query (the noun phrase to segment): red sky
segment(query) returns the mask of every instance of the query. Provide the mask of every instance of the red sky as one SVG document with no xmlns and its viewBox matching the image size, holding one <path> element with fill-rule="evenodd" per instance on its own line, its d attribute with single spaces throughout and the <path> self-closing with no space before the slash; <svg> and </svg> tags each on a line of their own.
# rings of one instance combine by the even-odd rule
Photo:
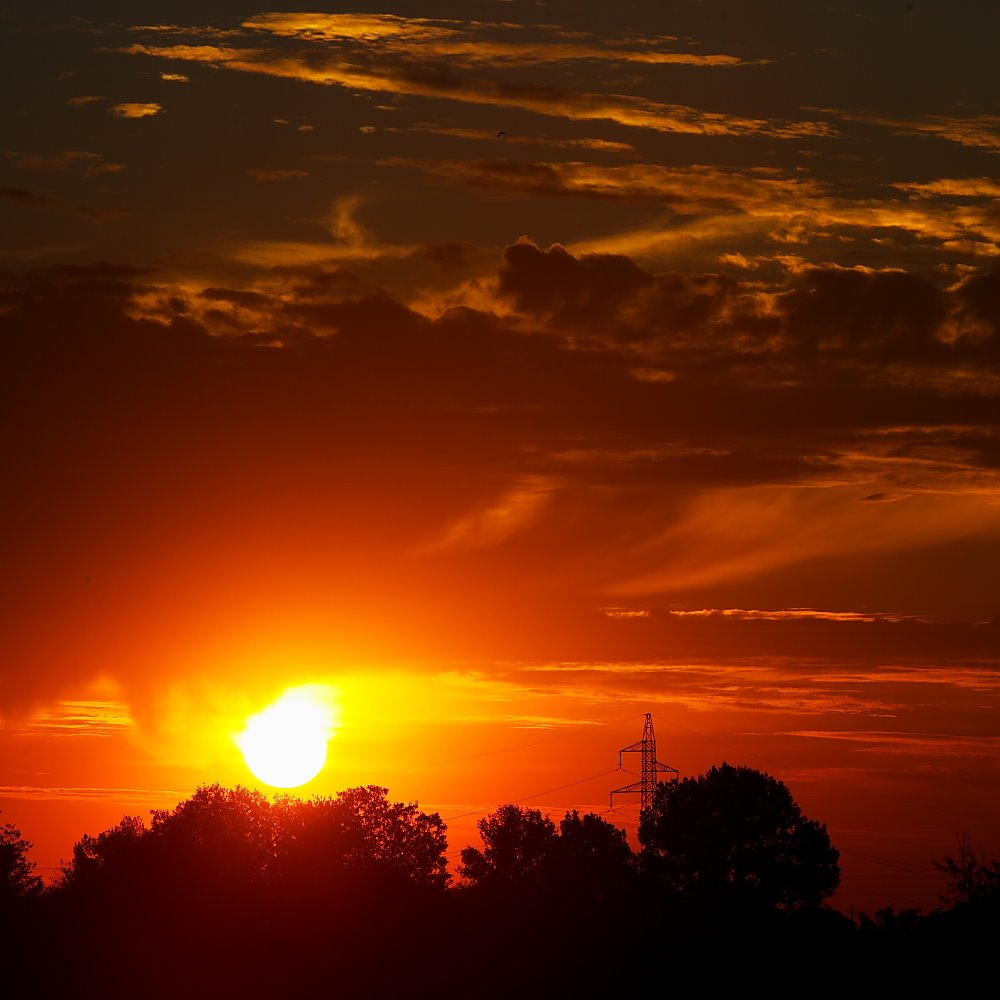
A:
<svg viewBox="0 0 1000 1000">
<path fill-rule="evenodd" d="M 827 3 L 768 2 L 361 4 L 335 13 L 226 3 L 109 4 L 17 3 L 0 7 L 6 97 L 0 167 L 0 318 L 4 555 L 0 632 L 0 806 L 50 873 L 82 834 L 178 801 L 204 782 L 253 783 L 230 734 L 289 685 L 327 683 L 339 693 L 340 721 L 327 768 L 303 794 L 373 782 L 448 817 L 453 850 L 475 841 L 475 818 L 502 803 L 606 811 L 610 790 L 633 779 L 612 770 L 652 711 L 662 760 L 689 777 L 727 759 L 780 777 L 842 851 L 841 907 L 934 906 L 944 886 L 933 865 L 968 835 L 979 852 L 998 857 L 1000 601 L 1000 226 L 993 3 Z M 633 829 L 635 804 L 606 815 Z"/>
</svg>

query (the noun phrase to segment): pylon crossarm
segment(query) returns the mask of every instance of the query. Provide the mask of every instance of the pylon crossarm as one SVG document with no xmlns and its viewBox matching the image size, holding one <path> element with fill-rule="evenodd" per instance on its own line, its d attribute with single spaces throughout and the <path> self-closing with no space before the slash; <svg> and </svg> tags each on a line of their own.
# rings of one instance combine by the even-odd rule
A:
<svg viewBox="0 0 1000 1000">
<path fill-rule="evenodd" d="M 613 790 L 610 794 L 639 793 L 642 789 L 642 781 L 638 782 L 635 782 L 621 788 Z"/>
<path fill-rule="evenodd" d="M 619 753 L 619 769 L 622 769 L 622 762 L 624 753 L 638 753 L 642 754 L 641 771 L 641 780 L 614 791 L 609 795 L 612 808 L 615 794 L 641 794 L 641 811 L 649 810 L 653 805 L 658 784 L 658 775 L 666 773 L 674 776 L 672 780 L 679 780 L 679 771 L 675 768 L 660 762 L 656 759 L 656 740 L 651 713 L 645 713 L 645 718 L 642 738 L 634 743 L 621 749 Z"/>
</svg>

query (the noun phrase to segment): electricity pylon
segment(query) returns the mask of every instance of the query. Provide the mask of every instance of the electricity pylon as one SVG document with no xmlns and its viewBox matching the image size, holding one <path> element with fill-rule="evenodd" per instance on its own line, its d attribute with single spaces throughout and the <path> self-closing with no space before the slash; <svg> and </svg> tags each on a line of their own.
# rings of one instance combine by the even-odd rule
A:
<svg viewBox="0 0 1000 1000">
<path fill-rule="evenodd" d="M 639 793 L 641 797 L 641 813 L 652 807 L 658 782 L 658 775 L 665 772 L 674 775 L 673 780 L 678 780 L 679 773 L 677 769 L 662 763 L 656 759 L 656 742 L 651 713 L 646 713 L 642 739 L 620 750 L 619 767 L 622 768 L 622 756 L 626 753 L 641 753 L 641 780 L 612 791 L 610 795 L 610 804 L 613 808 L 615 794 L 632 794 Z"/>
</svg>

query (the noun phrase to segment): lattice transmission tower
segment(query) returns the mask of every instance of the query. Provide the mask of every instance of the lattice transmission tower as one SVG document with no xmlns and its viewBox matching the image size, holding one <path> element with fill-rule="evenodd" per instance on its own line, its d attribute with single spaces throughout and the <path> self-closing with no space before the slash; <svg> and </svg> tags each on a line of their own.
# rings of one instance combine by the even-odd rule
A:
<svg viewBox="0 0 1000 1000">
<path fill-rule="evenodd" d="M 671 780 L 677 781 L 679 773 L 677 769 L 662 763 L 656 759 L 656 742 L 651 713 L 646 713 L 642 739 L 620 750 L 619 755 L 619 768 L 622 768 L 622 758 L 625 753 L 641 753 L 641 777 L 639 781 L 614 790 L 610 794 L 610 804 L 613 808 L 615 794 L 641 794 L 641 811 L 643 812 L 652 807 L 660 774 L 668 773 L 674 776 Z"/>
</svg>

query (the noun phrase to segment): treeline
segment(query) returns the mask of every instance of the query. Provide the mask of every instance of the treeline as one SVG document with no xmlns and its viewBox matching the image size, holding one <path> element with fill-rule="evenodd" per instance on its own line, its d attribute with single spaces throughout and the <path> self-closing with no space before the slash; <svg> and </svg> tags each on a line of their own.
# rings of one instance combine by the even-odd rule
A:
<svg viewBox="0 0 1000 1000">
<path fill-rule="evenodd" d="M 643 813 L 637 853 L 621 830 L 598 815 L 569 812 L 558 823 L 539 811 L 505 804 L 479 822 L 481 845 L 465 847 L 452 876 L 445 825 L 439 816 L 389 799 L 387 789 L 371 786 L 306 800 L 211 784 L 171 810 L 153 811 L 150 822 L 129 815 L 111 829 L 79 839 L 56 884 L 44 888 L 26 857 L 30 845 L 11 824 L 0 828 L 0 984 L 5 996 L 284 997 L 538 997 L 552 993 L 602 996 L 606 982 L 622 989 L 729 986 L 807 986 L 818 978 L 827 986 L 927 984 L 929 976 L 947 975 L 955 986 L 976 967 L 953 960 L 956 953 L 989 955 L 1000 926 L 1000 863 L 979 860 L 968 843 L 940 864 L 948 899 L 933 914 L 885 909 L 853 921 L 828 906 L 840 880 L 839 857 L 822 824 L 804 817 L 784 784 L 759 771 L 724 764 L 697 778 L 661 785 L 653 808 Z"/>
</svg>

